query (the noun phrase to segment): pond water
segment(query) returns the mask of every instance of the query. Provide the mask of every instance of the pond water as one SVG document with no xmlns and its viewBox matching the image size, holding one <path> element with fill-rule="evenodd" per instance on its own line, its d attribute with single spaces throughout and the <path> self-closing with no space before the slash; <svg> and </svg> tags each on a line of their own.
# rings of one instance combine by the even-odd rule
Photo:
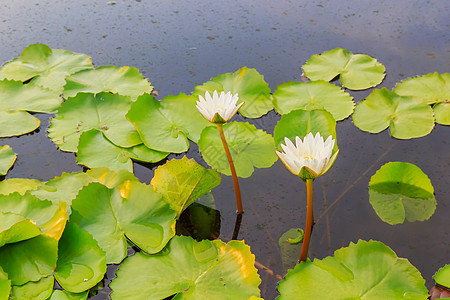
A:
<svg viewBox="0 0 450 300">
<path fill-rule="evenodd" d="M 39 43 L 90 55 L 95 65 L 135 66 L 150 80 L 161 98 L 183 92 L 189 93 L 198 85 L 219 74 L 235 71 L 243 66 L 257 68 L 273 90 L 284 81 L 300 81 L 301 67 L 310 56 L 338 47 L 373 56 L 386 66 L 387 75 L 381 86 L 391 89 L 398 82 L 409 77 L 435 72 L 449 72 L 448 1 L 401 0 L 395 1 L 280 1 L 256 0 L 230 1 L 178 1 L 156 0 L 116 1 L 66 0 L 54 1 L 22 0 L 3 3 L 0 9 L 3 19 L 0 25 L 0 61 L 5 62 L 19 55 L 28 44 Z M 310 256 L 320 258 L 331 255 L 335 250 L 359 239 L 382 241 L 420 270 L 429 289 L 433 284 L 432 276 L 437 269 L 450 261 L 449 172 L 449 149 L 450 135 L 448 127 L 437 125 L 429 136 L 411 140 L 396 140 L 386 131 L 375 135 L 360 131 L 349 119 L 337 123 L 337 138 L 340 154 L 333 168 L 314 182 L 316 222 L 311 243 Z M 238 237 L 249 244 L 258 262 L 282 276 L 287 272 L 283 268 L 278 245 L 278 238 L 290 228 L 304 226 L 306 207 L 306 190 L 303 182 L 293 175 L 278 161 L 272 168 L 256 170 L 250 178 L 240 180 L 245 212 Z M 438 204 L 436 212 L 429 220 L 392 226 L 380 221 L 368 201 L 368 182 L 377 169 L 390 160 L 416 163 L 429 177 L 434 187 Z M 60 152 L 46 135 L 50 115 L 36 115 L 42 122 L 39 130 L 27 135 L 0 140 L 0 145 L 9 144 L 19 157 L 5 178 L 23 177 L 48 180 L 63 173 L 82 170 L 71 153 Z M 221 213 L 220 238 L 227 242 L 232 237 L 235 219 L 234 191 L 231 177 L 222 176 L 222 184 L 213 190 L 216 207 Z M 262 296 L 266 299 L 274 299 L 277 279 L 266 272 L 260 270 Z M 248 121 L 271 133 L 280 117 L 273 111 L 264 117 Z M 135 175 L 148 184 L 153 176 L 154 165 L 135 164 Z M 192 143 L 188 155 L 203 164 L 197 146 Z M 358 103 L 372 91 L 350 92 Z M 107 299 L 108 289 L 103 289 L 94 299 Z M 107 275 L 113 278 L 115 269 L 110 268 Z"/>
</svg>

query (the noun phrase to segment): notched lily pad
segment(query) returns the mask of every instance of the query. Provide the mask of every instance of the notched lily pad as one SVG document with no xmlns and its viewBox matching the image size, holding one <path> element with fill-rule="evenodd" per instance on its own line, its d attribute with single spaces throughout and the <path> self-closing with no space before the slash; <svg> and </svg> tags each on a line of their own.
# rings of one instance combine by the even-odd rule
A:
<svg viewBox="0 0 450 300">
<path fill-rule="evenodd" d="M 197 142 L 203 129 L 211 124 L 200 114 L 195 105 L 197 98 L 193 96 L 188 96 L 182 93 L 176 96 L 167 96 L 163 100 L 159 101 L 152 96 L 147 94 L 141 96 L 132 105 L 130 110 L 126 116 L 134 125 L 138 131 L 143 142 L 148 148 L 160 151 L 167 152 L 179 153 L 187 151 L 189 146 L 188 139 Z"/>
<path fill-rule="evenodd" d="M 37 189 L 40 185 L 44 184 L 38 180 L 34 179 L 18 178 L 10 178 L 2 181 L 0 181 L 0 195 L 8 195 L 12 193 L 17 192 L 21 195 L 23 195 L 28 191 Z"/>
<path fill-rule="evenodd" d="M 75 293 L 79 293 L 87 290 L 96 285 L 103 277 L 106 271 L 106 260 L 105 253 L 98 245 L 98 244 L 90 234 L 75 224 L 68 223 L 63 235 L 60 240 L 59 244 L 57 265 L 54 276 L 60 285 L 66 290 Z"/>
<path fill-rule="evenodd" d="M 342 120 L 348 117 L 353 111 L 355 105 L 350 95 L 338 87 L 325 81 L 319 80 L 320 81 L 298 82 L 288 82 L 280 84 L 274 92 L 273 95 L 273 101 L 276 111 L 283 115 L 295 110 L 302 109 L 306 110 L 323 109 L 331 113 L 336 120 Z"/>
<path fill-rule="evenodd" d="M 400 258 L 388 247 L 380 242 L 359 240 L 357 244 L 352 243 L 347 247 L 336 250 L 333 257 L 329 256 L 321 260 L 308 261 L 297 264 L 293 270 L 289 270 L 284 281 L 279 282 L 278 290 L 281 295 L 276 299 L 313 299 L 324 298 L 318 291 L 326 285 L 326 299 L 333 299 L 428 299 L 428 291 L 425 285 L 425 281 L 418 270 L 406 259 Z"/>
<path fill-rule="evenodd" d="M 63 94 L 65 98 L 72 97 L 79 93 L 91 93 L 110 92 L 114 94 L 119 94 L 125 96 L 129 96 L 133 101 L 137 99 L 137 97 L 145 93 L 150 93 L 153 89 L 148 80 L 144 78 L 137 68 L 125 66 L 124 67 L 108 66 L 102 66 L 94 69 L 88 69 L 80 71 L 66 78 L 66 83 Z"/>
<path fill-rule="evenodd" d="M 194 94 L 204 96 L 207 90 L 211 95 L 216 89 L 219 93 L 222 91 L 234 94 L 238 93 L 239 99 L 238 104 L 245 102 L 245 104 L 239 109 L 239 113 L 248 118 L 257 118 L 262 116 L 274 108 L 273 107 L 271 97 L 271 91 L 268 85 L 264 80 L 264 76 L 258 73 L 256 69 L 250 69 L 246 67 L 243 67 L 233 73 L 226 73 L 213 78 L 209 81 L 195 88 Z"/>
<path fill-rule="evenodd" d="M 352 116 L 354 124 L 360 129 L 372 133 L 378 133 L 389 127 L 390 133 L 393 137 L 400 139 L 410 139 L 424 136 L 430 133 L 434 126 L 434 121 L 433 112 L 430 106 L 424 103 L 420 99 L 409 96 L 400 96 L 394 93 L 385 88 L 374 90 L 368 97 L 357 105 Z"/>
<path fill-rule="evenodd" d="M 72 204 L 72 214 L 70 220 L 89 232 L 98 242 L 100 247 L 105 250 L 107 263 L 120 263 L 126 256 L 126 241 L 125 236 L 132 242 L 147 253 L 158 253 L 175 234 L 175 226 L 176 214 L 162 198 L 162 196 L 154 191 L 152 186 L 148 186 L 135 180 L 127 180 L 112 190 L 99 183 L 92 183 L 82 189 Z"/>
<path fill-rule="evenodd" d="M 400 162 L 391 162 L 382 166 L 372 177 L 369 183 L 369 201 L 377 214 L 383 221 L 392 225 L 402 223 L 406 220 L 410 222 L 427 220 L 433 215 L 437 204 L 434 195 L 434 189 L 429 178 L 422 170 L 413 164 Z"/>
<path fill-rule="evenodd" d="M 185 156 L 181 159 L 173 159 L 169 161 L 155 170 L 151 183 L 155 190 L 163 195 L 165 201 L 169 203 L 171 209 L 177 212 L 177 217 L 190 205 L 212 189 L 220 184 L 221 178 L 219 173 L 214 170 L 209 170 L 200 165 L 193 159 L 189 159 Z"/>
<path fill-rule="evenodd" d="M 329 81 L 339 75 L 342 86 L 354 90 L 363 90 L 377 85 L 381 83 L 385 76 L 385 67 L 374 58 L 363 54 L 354 54 L 347 50 L 341 48 L 337 48 L 318 55 L 313 55 L 302 68 L 306 76 L 312 80 L 322 80 Z"/>
<path fill-rule="evenodd" d="M 252 296 L 261 296 L 258 287 L 261 281 L 254 266 L 255 260 L 250 248 L 241 241 L 230 241 L 227 245 L 219 240 L 210 241 L 206 240 L 198 242 L 189 237 L 175 236 L 162 253 L 148 256 L 138 253 L 128 259 L 122 264 L 117 272 L 117 276 L 110 285 L 113 292 L 110 298 L 115 299 L 131 298 L 136 300 L 145 299 L 150 295 L 156 299 L 163 299 L 170 296 L 175 295 L 184 299 L 247 299 Z M 141 274 L 137 278 L 136 274 Z"/>
<path fill-rule="evenodd" d="M 250 177 L 255 168 L 267 168 L 273 165 L 277 159 L 275 152 L 275 147 L 272 136 L 248 123 L 240 122 L 232 122 L 223 125 L 223 129 L 236 170 L 237 176 L 245 178 Z M 209 126 L 204 129 L 198 144 L 202 155 L 206 162 L 213 168 L 226 175 L 230 176 L 231 172 L 224 148 L 222 144 L 218 130 L 216 126 Z"/>
<path fill-rule="evenodd" d="M 42 44 L 32 44 L 23 50 L 21 56 L 5 64 L 0 70 L 0 78 L 5 78 L 14 80 L 25 81 L 32 79 L 31 83 L 53 90 L 60 94 L 65 83 L 65 77 L 75 72 L 85 69 L 93 68 L 91 60 L 89 56 L 82 54 L 74 53 L 68 50 L 58 49 L 51 49 L 47 46 Z"/>
<path fill-rule="evenodd" d="M 129 97 L 105 93 L 94 94 L 86 93 L 81 93 L 75 97 L 67 99 L 61 106 L 58 112 L 52 120 L 48 130 L 49 136 L 56 145 L 63 151 L 76 152 L 80 137 L 82 133 L 92 129 L 100 130 L 112 143 L 118 146 L 128 148 L 142 143 L 138 133 L 134 127 L 125 117 L 132 103 Z"/>
<path fill-rule="evenodd" d="M 6 145 L 4 146 L 0 146 L 0 176 L 5 175 L 12 166 L 16 160 L 17 156 L 14 152 L 10 146 Z"/>
</svg>

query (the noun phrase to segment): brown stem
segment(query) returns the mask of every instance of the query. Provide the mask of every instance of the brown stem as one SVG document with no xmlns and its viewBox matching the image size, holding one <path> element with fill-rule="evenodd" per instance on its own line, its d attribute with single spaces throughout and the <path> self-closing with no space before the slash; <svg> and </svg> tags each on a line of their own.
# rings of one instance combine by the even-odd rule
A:
<svg viewBox="0 0 450 300">
<path fill-rule="evenodd" d="M 307 195 L 307 212 L 305 228 L 305 233 L 302 246 L 299 262 L 306 261 L 309 247 L 312 228 L 313 222 L 313 179 L 307 179 L 306 181 Z"/>
<path fill-rule="evenodd" d="M 241 224 L 242 220 L 242 218 L 243 214 L 239 213 L 236 216 L 235 226 L 234 229 L 233 233 L 232 240 L 237 240 Z"/>
<path fill-rule="evenodd" d="M 242 202 L 241 197 L 240 189 L 236 172 L 229 148 L 227 144 L 223 130 L 223 125 L 221 124 L 216 124 L 218 128 L 221 139 L 224 147 L 229 164 L 232 175 L 234 186 L 236 196 L 237 212 L 238 214 L 242 214 L 243 212 Z"/>
</svg>

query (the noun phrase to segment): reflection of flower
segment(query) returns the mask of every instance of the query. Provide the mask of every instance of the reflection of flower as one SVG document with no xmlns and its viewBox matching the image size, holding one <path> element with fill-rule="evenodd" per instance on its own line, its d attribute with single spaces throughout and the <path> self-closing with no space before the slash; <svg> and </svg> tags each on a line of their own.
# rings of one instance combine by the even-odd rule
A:
<svg viewBox="0 0 450 300">
<path fill-rule="evenodd" d="M 276 153 L 281 160 L 290 171 L 304 180 L 309 179 L 313 179 L 325 173 L 330 169 L 338 155 L 338 151 L 337 150 L 331 158 L 331 156 L 335 141 L 330 134 L 325 142 L 323 138 L 318 132 L 315 136 L 310 132 L 303 140 L 297 136 L 295 146 L 287 137 L 285 140 L 286 145 L 281 144 L 283 152 L 276 151 Z"/>
<path fill-rule="evenodd" d="M 232 95 L 231 92 L 226 93 L 222 91 L 219 96 L 216 90 L 215 92 L 214 90 L 212 98 L 208 91 L 205 94 L 205 98 L 199 95 L 199 99 L 196 106 L 200 113 L 209 121 L 216 124 L 220 124 L 225 123 L 233 117 L 244 102 L 243 102 L 236 106 L 238 99 L 238 94 Z"/>
</svg>

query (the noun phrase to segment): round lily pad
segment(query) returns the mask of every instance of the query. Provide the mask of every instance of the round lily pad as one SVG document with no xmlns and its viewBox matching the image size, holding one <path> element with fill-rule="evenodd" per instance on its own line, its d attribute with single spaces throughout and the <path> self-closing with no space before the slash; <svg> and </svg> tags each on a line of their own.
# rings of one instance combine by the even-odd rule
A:
<svg viewBox="0 0 450 300">
<path fill-rule="evenodd" d="M 63 94 L 65 98 L 72 97 L 79 93 L 91 93 L 110 92 L 114 94 L 119 94 L 125 96 L 129 96 L 132 100 L 136 100 L 137 97 L 145 93 L 150 93 L 153 89 L 148 80 L 144 78 L 137 68 L 133 67 L 102 66 L 94 69 L 88 69 L 80 71 L 71 75 L 66 78 L 66 83 Z"/>
<path fill-rule="evenodd" d="M 390 133 L 393 137 L 400 139 L 410 139 L 424 136 L 430 133 L 434 126 L 434 121 L 433 112 L 430 106 L 424 103 L 420 99 L 409 96 L 401 96 L 384 88 L 374 90 L 368 97 L 357 105 L 352 116 L 354 124 L 361 130 L 373 133 L 378 133 L 389 127 Z"/>
<path fill-rule="evenodd" d="M 348 117 L 353 111 L 355 105 L 350 95 L 338 87 L 325 81 L 319 80 L 320 81 L 298 82 L 288 82 L 280 84 L 274 92 L 273 95 L 273 101 L 276 111 L 283 115 L 295 110 L 302 109 L 306 110 L 323 109 L 331 113 L 336 120 L 342 120 Z"/>
<path fill-rule="evenodd" d="M 33 44 L 24 49 L 20 57 L 13 60 L 5 64 L 0 70 L 0 78 L 4 78 L 22 81 L 26 81 L 32 79 L 33 84 L 39 85 L 55 91 L 60 94 L 65 83 L 65 76 L 84 69 L 93 68 L 91 60 L 89 56 L 82 54 L 74 53 L 68 50 L 58 49 L 51 49 L 47 46 L 42 44 Z"/>
<path fill-rule="evenodd" d="M 137 129 L 143 142 L 148 148 L 160 151 L 167 152 L 179 153 L 187 151 L 189 146 L 188 139 L 197 142 L 203 129 L 211 124 L 200 114 L 195 105 L 197 98 L 193 96 L 188 96 L 182 93 L 176 96 L 167 96 L 163 100 L 159 101 L 152 96 L 147 94 L 141 96 L 132 105 L 130 110 L 126 116 L 134 125 Z"/>
<path fill-rule="evenodd" d="M 68 223 L 59 243 L 58 252 L 58 260 L 54 276 L 58 282 L 65 290 L 76 293 L 79 293 L 89 289 L 97 284 L 103 277 L 106 271 L 106 260 L 105 253 L 91 235 L 87 231 L 83 230 L 77 225 L 72 223 Z"/>
<path fill-rule="evenodd" d="M 277 159 L 274 143 L 272 136 L 250 124 L 245 122 L 233 122 L 223 125 L 223 130 L 236 170 L 237 176 L 245 178 L 250 177 L 255 168 L 267 168 L 273 165 Z M 226 175 L 231 175 L 230 167 L 226 155 L 218 130 L 216 126 L 209 126 L 204 129 L 198 144 L 202 155 L 206 162 L 213 168 Z"/>
<path fill-rule="evenodd" d="M 87 93 L 81 93 L 75 97 L 67 99 L 61 106 L 58 112 L 51 121 L 51 125 L 48 130 L 49 136 L 56 145 L 63 151 L 76 152 L 79 140 L 82 133 L 92 129 L 96 129 L 100 131 L 114 144 L 121 147 L 131 147 L 142 143 L 138 133 L 134 127 L 125 117 L 132 103 L 129 97 L 106 93 L 93 94 Z"/>
<path fill-rule="evenodd" d="M 324 110 L 294 110 L 287 114 L 282 116 L 275 127 L 274 132 L 274 139 L 277 149 L 281 151 L 281 144 L 285 144 L 285 137 L 294 142 L 296 137 L 304 138 L 310 132 L 314 135 L 318 132 L 325 139 L 331 135 L 336 141 L 336 122 L 331 114 Z M 334 144 L 333 154 L 338 150 L 337 143 Z"/>
<path fill-rule="evenodd" d="M 165 201 L 169 203 L 171 209 L 177 212 L 177 218 L 190 205 L 202 196 L 207 193 L 212 189 L 220 184 L 221 178 L 219 173 L 214 170 L 209 170 L 200 165 L 193 159 L 188 159 L 185 156 L 181 159 L 173 159 L 169 161 L 155 170 L 151 183 L 156 191 L 163 194 Z"/>
<path fill-rule="evenodd" d="M 162 200 L 162 196 L 154 191 L 152 186 L 148 186 L 135 180 L 128 180 L 112 190 L 99 183 L 91 183 L 80 191 L 76 199 L 72 201 L 72 214 L 69 221 L 77 223 L 83 229 L 87 230 L 96 239 L 100 246 L 106 253 L 106 263 L 120 263 L 126 256 L 126 238 L 143 250 L 148 253 L 158 253 L 175 234 L 175 228 L 176 212 L 170 209 L 168 204 Z"/>
<path fill-rule="evenodd" d="M 433 108 L 434 113 L 436 122 L 437 123 L 444 125 L 450 125 L 450 102 L 439 102 L 434 105 Z"/>
<path fill-rule="evenodd" d="M 49 300 L 86 300 L 88 296 L 88 291 L 80 293 L 72 293 L 62 290 L 53 290 L 53 292 Z"/>
<path fill-rule="evenodd" d="M 421 99 L 424 103 L 428 104 L 432 104 L 440 102 L 450 101 L 450 73 L 440 74 L 436 72 L 421 76 L 407 79 L 397 84 L 393 91 L 397 94 L 403 96 L 413 96 Z"/>
<path fill-rule="evenodd" d="M 313 81 L 318 80 L 322 80 L 329 81 L 339 75 L 342 86 L 354 90 L 361 90 L 376 86 L 381 83 L 385 76 L 385 67 L 374 58 L 363 54 L 354 54 L 347 50 L 341 48 L 337 48 L 318 55 L 313 55 L 302 68 L 306 76 Z"/>
<path fill-rule="evenodd" d="M 0 137 L 7 137 L 21 135 L 33 131 L 39 127 L 40 121 L 27 112 L 23 111 L 5 111 L 0 109 Z"/>
<path fill-rule="evenodd" d="M 231 241 L 226 244 L 219 240 L 210 241 L 206 240 L 197 242 L 190 237 L 175 236 L 162 253 L 148 256 L 138 253 L 126 259 L 117 272 L 117 276 L 110 285 L 112 290 L 111 299 L 147 299 L 149 294 L 155 299 L 162 299 L 174 295 L 178 298 L 199 300 L 208 299 L 247 299 L 252 296 L 261 296 L 258 286 L 261 282 L 254 264 L 255 262 L 254 255 L 250 253 L 250 248 L 241 241 Z M 141 275 L 136 277 L 136 273 Z"/>
<path fill-rule="evenodd" d="M 381 167 L 371 178 L 369 185 L 369 200 L 378 216 L 384 221 L 392 225 L 402 223 L 406 220 L 411 222 L 416 221 L 423 221 L 429 219 L 434 213 L 437 204 L 434 195 L 434 190 L 430 180 L 422 170 L 413 164 L 401 162 L 389 162 Z"/>
<path fill-rule="evenodd" d="M 245 102 L 245 104 L 239 109 L 239 113 L 248 118 L 257 118 L 262 116 L 273 109 L 270 89 L 267 82 L 265 82 L 263 75 L 259 74 L 256 69 L 250 69 L 246 67 L 243 67 L 233 73 L 226 73 L 213 78 L 209 81 L 195 88 L 194 94 L 204 96 L 207 91 L 212 94 L 215 90 L 220 93 L 222 91 L 234 94 L 238 93 L 239 99 L 238 104 Z"/>
<path fill-rule="evenodd" d="M 326 257 L 322 260 L 307 261 L 297 264 L 293 270 L 289 270 L 284 281 L 279 282 L 278 290 L 281 295 L 276 299 L 323 299 L 324 296 L 320 292 L 323 287 L 327 287 L 325 299 L 345 299 L 428 299 L 428 291 L 425 285 L 425 281 L 418 270 L 406 259 L 400 258 L 388 247 L 380 242 L 359 240 L 357 244 L 352 243 L 347 247 L 336 250 L 333 256 Z"/>
<path fill-rule="evenodd" d="M 8 243 L 13 243 L 32 238 L 41 234 L 41 230 L 34 224 L 32 220 L 27 219 L 17 214 L 11 213 L 6 213 L 0 212 L 0 247 Z"/>
<path fill-rule="evenodd" d="M 38 188 L 42 183 L 38 180 L 34 179 L 18 178 L 11 178 L 0 181 L 0 194 L 3 195 L 8 195 L 12 193 L 17 192 L 21 195 L 23 195 L 29 190 L 33 190 Z"/>
<path fill-rule="evenodd" d="M 40 280 L 35 282 L 31 281 L 23 285 L 16 285 L 12 286 L 11 293 L 9 300 L 19 300 L 26 299 L 41 300 L 45 300 L 49 298 L 52 293 L 54 285 L 54 280 L 53 276 L 48 276 L 40 279 Z"/>
<path fill-rule="evenodd" d="M 436 282 L 436 283 L 449 289 L 450 287 L 450 264 L 448 264 L 443 267 L 439 269 L 433 277 Z"/>
<path fill-rule="evenodd" d="M 14 152 L 10 146 L 6 145 L 4 146 L 0 146 L 0 175 L 5 175 L 12 166 L 16 160 L 17 156 Z"/>
</svg>

